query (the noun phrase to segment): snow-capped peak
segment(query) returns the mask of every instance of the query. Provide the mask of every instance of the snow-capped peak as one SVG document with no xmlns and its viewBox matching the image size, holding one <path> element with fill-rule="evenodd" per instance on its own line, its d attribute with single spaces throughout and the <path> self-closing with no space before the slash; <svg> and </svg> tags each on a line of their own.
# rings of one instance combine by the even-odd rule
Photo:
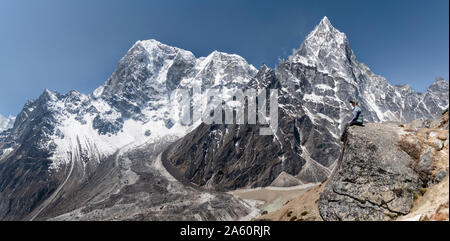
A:
<svg viewBox="0 0 450 241">
<path fill-rule="evenodd" d="M 441 94 L 442 90 L 444 89 L 444 90 L 449 88 L 449 84 L 446 80 L 441 77 L 436 77 L 433 83 L 429 87 L 426 91 L 425 93 Z"/>
<path fill-rule="evenodd" d="M 307 39 L 313 38 L 313 39 L 318 41 L 322 43 L 323 44 L 326 40 L 328 41 L 332 40 L 337 42 L 340 43 L 344 43 L 347 39 L 346 35 L 342 32 L 341 32 L 334 27 L 326 16 L 325 16 L 315 28 L 308 36 Z M 328 39 L 325 37 L 328 37 L 332 39 Z"/>
<path fill-rule="evenodd" d="M 38 99 L 26 105 L 27 107 L 19 114 L 17 124 L 21 126 L 26 126 L 39 124 L 43 126 L 41 136 L 40 147 L 50 152 L 52 163 L 49 168 L 57 170 L 62 166 L 78 160 L 80 156 L 90 156 L 94 163 L 126 146 L 130 147 L 146 142 L 157 141 L 163 138 L 179 138 L 200 124 L 199 117 L 195 117 L 190 123 L 181 123 L 179 113 L 183 106 L 179 105 L 172 97 L 174 90 L 179 88 L 188 89 L 198 85 L 204 88 L 216 88 L 226 90 L 244 86 L 256 75 L 257 70 L 241 56 L 215 51 L 205 57 L 196 58 L 192 52 L 179 48 L 166 45 L 155 40 L 151 39 L 136 42 L 119 62 L 111 77 L 90 95 L 86 95 L 73 91 L 66 94 L 62 94 L 46 89 Z M 14 138 L 18 139 L 29 134 L 19 130 L 32 131 L 31 129 L 17 127 L 12 131 Z M 197 96 L 192 99 L 195 108 L 205 106 L 202 96 Z M 45 115 L 40 114 L 45 111 Z"/>
<path fill-rule="evenodd" d="M 241 56 L 217 51 L 213 51 L 212 53 L 205 57 L 198 58 L 194 67 L 193 75 L 186 78 L 181 81 L 181 86 L 189 86 L 195 83 L 201 86 L 215 87 L 220 86 L 233 86 L 247 83 L 257 74 L 257 70 L 254 66 L 250 64 Z"/>
<path fill-rule="evenodd" d="M 448 82 L 444 79 L 442 77 L 438 76 L 439 77 L 436 77 L 433 83 L 430 87 L 431 88 L 435 86 L 442 86 L 440 85 L 448 86 Z"/>
<path fill-rule="evenodd" d="M 315 29 L 309 36 L 313 36 L 314 35 L 318 33 L 316 32 L 340 32 L 334 28 L 328 18 L 326 16 L 320 21 L 319 25 L 317 25 Z"/>
<path fill-rule="evenodd" d="M 44 98 L 50 99 L 51 100 L 55 100 L 57 97 L 58 93 L 55 92 L 48 89 L 45 89 L 43 93 L 40 95 Z"/>
<path fill-rule="evenodd" d="M 320 24 L 326 24 L 330 26 L 331 26 L 331 22 L 329 20 L 327 16 L 324 16 L 321 21 Z"/>
<path fill-rule="evenodd" d="M 448 83 L 441 78 L 437 78 L 424 94 L 417 93 L 408 85 L 391 86 L 384 77 L 374 74 L 369 67 L 358 61 L 350 46 L 349 42 L 345 34 L 334 28 L 328 18 L 324 17 L 309 35 L 299 48 L 289 59 L 290 64 L 297 64 L 300 66 L 315 67 L 317 71 L 340 80 L 345 88 L 330 86 L 325 86 L 321 82 L 314 86 L 327 89 L 337 92 L 335 97 L 336 103 L 346 104 L 347 98 L 360 98 L 359 100 L 369 114 L 364 117 L 372 121 L 409 121 L 420 118 L 434 118 L 435 113 L 440 113 L 448 102 Z M 308 93 L 305 97 L 316 102 L 324 103 L 322 99 Z M 317 110 L 313 110 L 309 113 L 317 112 Z M 341 100 L 342 95 L 347 97 Z M 341 107 L 345 109 L 345 104 Z"/>
<path fill-rule="evenodd" d="M 167 45 L 160 42 L 154 39 L 150 39 L 148 40 L 143 40 L 137 41 L 134 47 L 137 46 L 141 46 L 146 50 L 149 55 L 149 57 L 159 57 L 158 54 L 160 52 L 167 54 L 176 54 L 187 59 L 195 58 L 192 52 L 179 48 Z"/>
<path fill-rule="evenodd" d="M 294 55 L 290 57 L 290 61 L 294 63 L 300 63 L 307 66 L 316 67 L 320 71 L 334 76 L 346 78 L 351 75 L 349 66 L 353 65 L 357 61 L 349 45 L 346 35 L 335 28 L 333 26 L 327 17 L 324 17 L 311 33 L 307 36 L 306 40 L 302 43 L 298 51 Z"/>
<path fill-rule="evenodd" d="M 327 17 L 324 17 L 321 21 L 315 28 L 307 37 L 304 43 L 305 47 L 309 47 L 316 52 L 315 54 L 317 55 L 319 50 L 323 49 L 327 47 L 338 47 L 347 43 L 347 39 L 346 35 L 335 28 L 331 23 Z M 335 46 L 330 46 L 333 45 Z"/>
</svg>

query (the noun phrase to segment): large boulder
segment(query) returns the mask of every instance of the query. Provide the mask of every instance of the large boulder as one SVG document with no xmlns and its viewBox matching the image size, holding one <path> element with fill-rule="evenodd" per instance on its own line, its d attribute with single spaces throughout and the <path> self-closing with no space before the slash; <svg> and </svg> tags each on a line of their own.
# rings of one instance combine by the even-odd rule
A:
<svg viewBox="0 0 450 241">
<path fill-rule="evenodd" d="M 396 144 L 403 130 L 393 123 L 374 124 L 361 127 L 350 127 L 337 166 L 320 197 L 318 204 L 320 214 L 324 220 L 390 220 L 398 216 L 407 214 L 411 208 L 414 198 L 420 187 L 421 182 L 418 175 L 410 166 L 414 161 L 412 157 L 405 152 Z"/>
</svg>

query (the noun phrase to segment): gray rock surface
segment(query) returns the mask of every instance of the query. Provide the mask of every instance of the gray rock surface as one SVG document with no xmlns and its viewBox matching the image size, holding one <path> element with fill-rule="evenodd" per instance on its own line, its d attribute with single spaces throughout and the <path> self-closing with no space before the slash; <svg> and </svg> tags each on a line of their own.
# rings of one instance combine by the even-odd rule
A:
<svg viewBox="0 0 450 241">
<path fill-rule="evenodd" d="M 438 171 L 433 179 L 433 184 L 436 184 L 441 182 L 448 174 L 447 170 L 443 169 L 442 169 Z"/>
<path fill-rule="evenodd" d="M 433 169 L 433 159 L 432 155 L 433 149 L 430 147 L 428 147 L 425 151 L 420 157 L 416 167 L 416 171 L 425 175 L 429 175 L 432 173 Z"/>
<path fill-rule="evenodd" d="M 408 213 L 414 201 L 414 196 L 421 184 L 419 177 L 410 166 L 414 160 L 396 145 L 399 135 L 398 125 L 386 123 L 382 124 L 368 124 L 364 127 L 350 127 L 337 168 L 330 177 L 326 187 L 321 195 L 318 203 L 320 214 L 324 220 L 389 220 L 399 215 L 404 215 Z"/>
</svg>

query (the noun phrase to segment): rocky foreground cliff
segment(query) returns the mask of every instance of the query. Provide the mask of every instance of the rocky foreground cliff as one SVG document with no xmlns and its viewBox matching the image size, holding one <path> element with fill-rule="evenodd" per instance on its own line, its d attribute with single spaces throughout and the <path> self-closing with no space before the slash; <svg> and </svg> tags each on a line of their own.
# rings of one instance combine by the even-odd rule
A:
<svg viewBox="0 0 450 241">
<path fill-rule="evenodd" d="M 329 221 L 348 220 L 449 220 L 448 208 L 449 202 L 449 146 L 449 113 L 447 108 L 440 119 L 433 121 L 414 121 L 407 125 L 395 123 L 370 123 L 361 128 L 357 126 L 349 128 L 337 166 L 328 180 L 289 202 L 277 211 L 263 215 L 259 219 L 282 220 L 325 220 Z"/>
</svg>

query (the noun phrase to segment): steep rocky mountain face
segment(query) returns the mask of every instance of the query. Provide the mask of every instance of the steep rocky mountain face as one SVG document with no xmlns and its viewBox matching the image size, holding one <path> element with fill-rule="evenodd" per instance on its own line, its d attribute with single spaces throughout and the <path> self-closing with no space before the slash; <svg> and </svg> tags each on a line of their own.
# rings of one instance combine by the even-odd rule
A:
<svg viewBox="0 0 450 241">
<path fill-rule="evenodd" d="M 422 220 L 433 219 L 448 220 L 448 137 L 448 108 L 441 118 L 433 122 L 416 121 L 407 125 L 401 125 L 392 123 L 368 124 L 364 127 L 351 127 L 346 138 L 336 171 L 332 174 L 319 198 L 318 205 L 321 217 L 325 220 L 390 220 L 397 219 L 402 220 L 406 217 L 412 220 Z"/>
<path fill-rule="evenodd" d="M 392 86 L 387 82 L 385 78 L 374 74 L 367 66 L 357 61 L 345 34 L 340 32 L 332 26 L 329 20 L 325 17 L 312 33 L 310 33 L 297 52 L 289 58 L 290 62 L 312 67 L 316 68 L 320 72 L 327 74 L 335 79 L 335 86 L 328 85 L 335 93 L 336 100 L 345 100 L 349 98 L 357 99 L 362 105 L 363 109 L 366 113 L 365 118 L 369 121 L 391 121 L 408 122 L 416 119 L 425 118 L 433 119 L 438 118 L 440 114 L 448 104 L 448 82 L 438 77 L 425 93 L 421 94 L 413 91 L 409 85 Z M 319 87 L 327 89 L 327 85 Z M 334 89 L 336 85 L 338 89 Z"/>
<path fill-rule="evenodd" d="M 448 83 L 440 78 L 423 94 L 414 92 L 409 86 L 390 86 L 384 78 L 372 73 L 369 68 L 357 61 L 344 34 L 335 29 L 325 17 L 308 37 L 297 52 L 273 70 L 265 66 L 257 70 L 240 56 L 215 51 L 206 57 L 197 58 L 189 51 L 165 45 L 154 40 L 139 41 L 126 53 L 109 79 L 89 96 L 75 91 L 63 95 L 46 89 L 38 99 L 28 101 L 11 126 L 0 129 L 0 220 L 37 219 L 116 219 L 166 219 L 172 211 L 174 219 L 236 219 L 248 214 L 253 210 L 248 204 L 227 195 L 207 192 L 197 189 L 228 190 L 246 186 L 265 186 L 270 184 L 281 174 L 294 177 L 304 182 L 318 182 L 329 176 L 340 154 L 340 145 L 337 141 L 342 125 L 348 120 L 350 111 L 349 98 L 361 101 L 366 121 L 408 121 L 414 119 L 436 117 L 448 103 Z M 279 114 L 277 131 L 271 136 L 259 136 L 260 125 L 206 125 L 197 115 L 188 123 L 180 122 L 181 108 L 172 93 L 179 88 L 219 89 L 225 100 L 236 90 L 273 88 L 278 89 Z M 204 93 L 193 99 L 192 108 L 207 106 Z M 189 186 L 183 187 L 160 167 L 158 156 L 162 152 L 161 161 L 171 174 Z M 193 212 L 185 213 L 182 207 L 193 206 Z M 221 206 L 220 201 L 231 203 L 229 208 Z M 177 190 L 174 196 L 164 197 L 173 190 Z"/>
<path fill-rule="evenodd" d="M 309 35 L 296 52 L 274 70 L 263 66 L 249 86 L 253 88 L 262 88 L 273 87 L 279 89 L 279 127 L 273 138 L 258 135 L 256 127 L 247 125 L 233 126 L 211 126 L 203 125 L 170 147 L 163 157 L 165 165 L 177 170 L 176 175 L 208 189 L 232 189 L 240 187 L 267 186 L 283 172 L 298 178 L 304 182 L 319 182 L 327 178 L 334 167 L 340 153 L 341 145 L 338 140 L 344 124 L 350 120 L 351 108 L 348 100 L 357 99 L 361 104 L 366 122 L 377 122 L 386 121 L 407 122 L 417 119 L 437 118 L 448 103 L 448 82 L 438 77 L 424 94 L 414 92 L 409 85 L 391 86 L 383 77 L 373 74 L 368 67 L 357 61 L 345 34 L 340 32 L 332 26 L 326 16 Z"/>
<path fill-rule="evenodd" d="M 299 155 L 301 151 L 292 131 L 294 122 L 282 112 L 278 120 L 286 124 L 281 125 L 285 130 L 279 129 L 276 135 L 260 136 L 260 124 L 253 124 L 209 125 L 202 123 L 198 128 L 170 146 L 162 155 L 163 163 L 172 174 L 182 180 L 212 189 L 222 190 L 231 190 L 256 183 L 267 186 L 275 179 L 282 170 L 287 170 L 291 173 L 298 173 L 306 161 Z M 279 88 L 280 84 L 277 80 L 273 71 L 264 66 L 250 83 L 249 87 L 256 89 L 267 88 Z M 244 118 L 248 120 L 248 114 Z"/>
</svg>

